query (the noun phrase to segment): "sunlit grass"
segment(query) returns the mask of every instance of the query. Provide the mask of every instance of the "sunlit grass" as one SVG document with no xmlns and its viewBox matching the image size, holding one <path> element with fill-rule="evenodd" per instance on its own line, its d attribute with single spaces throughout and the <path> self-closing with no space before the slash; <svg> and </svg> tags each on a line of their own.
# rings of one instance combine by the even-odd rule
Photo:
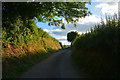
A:
<svg viewBox="0 0 120 80">
<path fill-rule="evenodd" d="M 28 42 L 26 46 L 26 44 L 23 46 L 15 46 L 8 44 L 8 47 L 6 48 L 1 49 L 3 50 L 2 53 L 3 53 L 2 56 L 3 70 L 2 75 L 3 73 L 3 78 L 16 78 L 18 77 L 25 71 L 35 64 L 39 62 L 53 54 L 58 50 L 61 49 L 60 44 L 59 46 L 59 42 L 54 41 L 50 38 L 40 38 L 40 40 L 39 41 L 35 43 L 34 41 Z"/>
</svg>

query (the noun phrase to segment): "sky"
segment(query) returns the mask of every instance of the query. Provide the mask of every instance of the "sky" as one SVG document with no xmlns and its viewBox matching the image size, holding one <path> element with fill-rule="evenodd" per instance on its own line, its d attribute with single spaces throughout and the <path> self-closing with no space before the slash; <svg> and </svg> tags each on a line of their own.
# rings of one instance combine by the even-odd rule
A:
<svg viewBox="0 0 120 80">
<path fill-rule="evenodd" d="M 101 21 L 101 19 L 102 17 L 105 22 L 105 16 L 108 15 L 113 16 L 115 12 L 117 15 L 118 13 L 118 3 L 120 0 L 113 0 L 115 1 L 111 0 L 92 0 L 92 1 L 91 5 L 87 5 L 89 4 L 85 5 L 88 7 L 88 11 L 91 11 L 92 15 L 88 16 L 87 16 L 84 18 L 80 18 L 78 22 L 75 24 L 77 24 L 77 28 L 76 26 L 75 28 L 73 24 L 67 24 L 65 20 L 63 18 L 63 23 L 65 23 L 65 25 L 66 29 L 64 30 L 59 27 L 53 26 L 48 26 L 48 23 L 37 22 L 36 26 L 37 25 L 40 29 L 41 28 L 45 31 L 51 36 L 57 39 L 58 40 L 60 41 L 58 42 L 62 42 L 62 45 L 70 45 L 71 43 L 67 41 L 67 33 L 73 31 L 78 31 L 79 34 L 85 33 L 89 30 L 90 30 L 92 26 L 93 29 L 95 24 L 99 24 Z"/>
</svg>

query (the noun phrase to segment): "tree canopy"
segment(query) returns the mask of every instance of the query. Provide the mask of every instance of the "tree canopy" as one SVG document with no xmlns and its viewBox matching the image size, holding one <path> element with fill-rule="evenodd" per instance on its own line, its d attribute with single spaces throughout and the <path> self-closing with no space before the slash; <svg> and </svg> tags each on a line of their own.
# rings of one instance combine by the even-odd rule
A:
<svg viewBox="0 0 120 80">
<path fill-rule="evenodd" d="M 40 22 L 48 22 L 48 25 L 51 26 L 51 25 L 56 26 L 61 26 L 62 29 L 65 29 L 65 26 L 63 22 L 62 23 L 62 18 L 64 18 L 67 22 L 68 23 L 70 22 L 75 24 L 75 22 L 77 22 L 79 18 L 87 16 L 91 14 L 87 7 L 86 6 L 87 3 L 91 3 L 89 2 L 18 2 L 20 3 L 16 2 L 12 2 L 6 3 L 8 2 L 3 2 L 2 6 L 2 10 L 3 14 L 2 13 L 3 19 L 3 27 L 6 27 L 6 23 L 4 22 L 9 21 L 11 21 L 11 23 L 14 23 L 17 18 L 20 17 L 25 23 L 25 20 L 36 19 Z M 61 24 L 63 25 L 60 25 Z"/>
<path fill-rule="evenodd" d="M 73 42 L 76 37 L 80 35 L 77 33 L 79 32 L 75 31 L 76 32 L 72 31 L 67 34 L 67 39 L 69 42 Z"/>
<path fill-rule="evenodd" d="M 36 26 L 35 20 L 37 19 L 40 22 L 44 22 L 44 23 L 48 22 L 48 25 L 51 26 L 51 25 L 55 26 L 59 26 L 63 29 L 65 29 L 65 25 L 63 21 L 62 22 L 63 17 L 68 23 L 70 22 L 75 24 L 75 22 L 77 22 L 79 18 L 84 17 L 91 14 L 86 6 L 89 2 L 3 2 L 2 5 L 2 36 L 3 40 L 2 41 L 7 43 L 14 44 L 15 42 L 15 46 L 18 43 L 22 43 L 24 41 L 26 43 L 28 42 L 26 41 L 34 40 L 36 41 L 42 34 L 42 37 L 46 36 L 47 38 L 47 34 L 46 33 L 42 33 L 40 29 Z"/>
</svg>

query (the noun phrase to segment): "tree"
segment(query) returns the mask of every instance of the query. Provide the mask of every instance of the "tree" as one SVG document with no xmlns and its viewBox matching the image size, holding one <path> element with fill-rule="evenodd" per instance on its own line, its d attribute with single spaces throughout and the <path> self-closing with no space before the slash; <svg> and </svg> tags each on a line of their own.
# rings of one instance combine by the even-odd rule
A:
<svg viewBox="0 0 120 80">
<path fill-rule="evenodd" d="M 65 26 L 63 22 L 62 21 L 63 17 L 68 23 L 70 22 L 76 24 L 74 23 L 78 21 L 79 17 L 80 18 L 90 15 L 90 13 L 85 5 L 86 4 L 90 2 L 40 2 L 42 3 L 38 2 L 3 2 L 2 5 L 2 33 L 5 34 L 1 36 L 3 36 L 3 40 L 11 43 L 11 42 L 15 43 L 14 42 L 18 43 L 19 42 L 24 41 L 26 42 L 29 38 L 33 38 L 32 35 L 38 36 L 36 35 L 40 34 L 37 32 L 39 31 L 36 25 L 35 21 L 36 19 L 40 22 L 48 22 L 49 27 L 50 26 L 53 25 L 57 26 L 61 26 L 62 29 L 65 29 Z M 36 38 L 33 39 L 37 39 L 37 36 Z"/>
<path fill-rule="evenodd" d="M 79 36 L 78 32 L 77 31 L 73 32 L 75 31 L 72 31 L 67 34 L 67 39 L 70 43 L 71 41 L 71 46 L 72 44 L 72 43 L 74 40 L 77 36 Z"/>
<path fill-rule="evenodd" d="M 89 10 L 88 12 L 88 8 L 84 5 L 91 2 L 33 2 L 35 3 L 31 2 L 19 2 L 21 3 L 15 2 L 3 2 L 2 6 L 2 10 L 3 14 L 2 13 L 3 19 L 3 27 L 7 27 L 7 26 L 5 22 L 7 21 L 11 21 L 11 23 L 14 23 L 17 18 L 20 17 L 23 21 L 25 24 L 26 20 L 28 20 L 28 24 L 30 19 L 36 19 L 40 22 L 48 22 L 49 26 L 54 25 L 52 26 L 56 25 L 54 26 L 60 26 L 60 23 L 61 25 L 62 23 L 61 28 L 65 29 L 64 23 L 62 22 L 62 18 L 66 18 L 65 19 L 67 22 L 68 24 L 69 22 L 73 23 L 77 22 L 79 18 L 81 18 L 87 16 L 91 14 Z"/>
<path fill-rule="evenodd" d="M 60 41 L 59 43 L 60 45 L 63 50 L 63 48 L 62 43 Z"/>
</svg>

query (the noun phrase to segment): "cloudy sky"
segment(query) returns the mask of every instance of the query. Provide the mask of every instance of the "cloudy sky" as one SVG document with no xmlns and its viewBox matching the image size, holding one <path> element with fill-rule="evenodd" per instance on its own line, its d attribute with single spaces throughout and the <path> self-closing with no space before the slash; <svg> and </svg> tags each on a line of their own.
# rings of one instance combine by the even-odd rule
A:
<svg viewBox="0 0 120 80">
<path fill-rule="evenodd" d="M 60 43 L 61 41 L 63 45 L 70 45 L 70 42 L 67 41 L 67 33 L 71 31 L 78 31 L 79 35 L 80 34 L 87 32 L 89 29 L 90 31 L 91 26 L 93 28 L 94 25 L 100 23 L 101 19 L 102 18 L 100 17 L 105 18 L 105 15 L 114 15 L 114 13 L 118 14 L 118 3 L 120 0 L 91 0 L 93 1 L 91 5 L 85 5 L 87 6 L 89 11 L 91 11 L 92 15 L 90 16 L 88 16 L 84 18 L 79 19 L 79 21 L 77 23 L 77 27 L 75 28 L 73 24 L 67 24 L 65 20 L 62 21 L 65 23 L 66 29 L 64 30 L 59 27 L 53 26 L 48 26 L 48 23 L 45 23 L 37 22 L 37 26 L 41 28 L 53 37 L 60 41 Z"/>
</svg>

